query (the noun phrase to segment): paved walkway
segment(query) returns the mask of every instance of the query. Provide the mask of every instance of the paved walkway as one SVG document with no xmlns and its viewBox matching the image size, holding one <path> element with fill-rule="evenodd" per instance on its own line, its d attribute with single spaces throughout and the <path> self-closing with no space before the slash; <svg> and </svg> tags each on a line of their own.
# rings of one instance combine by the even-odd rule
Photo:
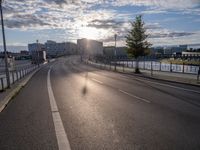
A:
<svg viewBox="0 0 200 150">
<path fill-rule="evenodd" d="M 151 75 L 151 71 L 147 70 L 141 70 L 142 74 L 145 76 L 157 79 L 160 79 L 169 81 L 178 82 L 190 84 L 195 85 L 199 85 L 200 87 L 200 82 L 197 82 L 197 75 L 191 74 L 175 73 L 171 72 L 167 72 L 153 71 Z"/>
<path fill-rule="evenodd" d="M 0 112 L 4 109 L 13 97 L 19 92 L 21 88 L 23 88 L 26 84 L 31 78 L 40 68 L 38 68 L 32 72 L 20 80 L 16 82 L 16 83 L 11 86 L 12 87 L 8 89 L 8 88 L 4 91 L 0 93 Z"/>
<path fill-rule="evenodd" d="M 1 92 L 0 93 L 0 112 L 2 111 L 13 97 L 19 92 L 21 88 L 23 88 L 36 72 L 45 66 L 49 64 L 50 64 L 56 60 L 54 59 L 53 59 L 48 62 L 50 63 L 46 63 L 46 62 L 40 65 L 40 67 L 34 70 L 28 74 L 23 78 L 13 84 L 12 84 L 10 89 L 6 89 L 5 91 Z"/>
</svg>

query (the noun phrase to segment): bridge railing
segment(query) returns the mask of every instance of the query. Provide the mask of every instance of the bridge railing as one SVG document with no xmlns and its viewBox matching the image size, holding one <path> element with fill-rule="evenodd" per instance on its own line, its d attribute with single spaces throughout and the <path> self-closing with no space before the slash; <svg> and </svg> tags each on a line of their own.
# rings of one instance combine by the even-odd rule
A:
<svg viewBox="0 0 200 150">
<path fill-rule="evenodd" d="M 28 74 L 37 68 L 39 67 L 36 65 L 31 65 L 29 66 L 24 67 L 26 68 L 22 68 L 18 70 L 10 71 L 10 81 L 11 85 L 18 81 L 19 80 L 23 78 Z M 0 91 L 3 91 L 8 88 L 7 79 L 6 81 L 6 76 L 3 72 L 1 75 L 0 73 Z"/>
</svg>

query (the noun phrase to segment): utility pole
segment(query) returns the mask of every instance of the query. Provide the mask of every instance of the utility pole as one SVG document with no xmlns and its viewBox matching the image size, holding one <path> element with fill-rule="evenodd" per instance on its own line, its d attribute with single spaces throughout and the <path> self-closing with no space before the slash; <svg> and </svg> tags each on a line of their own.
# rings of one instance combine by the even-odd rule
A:
<svg viewBox="0 0 200 150">
<path fill-rule="evenodd" d="M 40 41 L 36 40 L 37 44 L 37 64 L 39 68 L 39 46 L 38 42 Z"/>
<path fill-rule="evenodd" d="M 115 70 L 116 72 L 116 67 L 117 57 L 116 44 L 117 38 L 117 34 L 114 35 L 115 41 L 115 49 L 114 53 L 115 57 Z"/>
<path fill-rule="evenodd" d="M 6 47 L 6 42 L 5 35 L 4 24 L 3 15 L 2 4 L 3 0 L 0 0 L 0 6 L 1 20 L 2 30 L 3 42 L 4 50 L 5 64 L 5 70 L 6 74 L 7 84 L 8 88 L 10 88 L 10 75 L 8 67 L 8 59 Z"/>
</svg>

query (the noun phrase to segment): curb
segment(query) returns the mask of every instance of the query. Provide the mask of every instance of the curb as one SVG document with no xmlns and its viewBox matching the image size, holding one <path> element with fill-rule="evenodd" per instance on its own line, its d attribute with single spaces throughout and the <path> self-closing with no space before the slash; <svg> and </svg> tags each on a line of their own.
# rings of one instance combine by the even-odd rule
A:
<svg viewBox="0 0 200 150">
<path fill-rule="evenodd" d="M 161 81 L 173 83 L 182 84 L 191 86 L 200 87 L 200 84 L 199 83 L 195 84 L 184 82 L 174 81 L 165 79 L 157 78 L 149 76 L 146 76 L 142 74 L 140 75 L 135 74 L 131 73 L 121 72 L 119 72 L 117 73 L 126 74 L 139 77 L 149 79 Z"/>
<path fill-rule="evenodd" d="M 41 68 L 39 68 L 34 71 L 28 76 L 23 80 L 22 79 L 21 83 L 18 83 L 20 84 L 16 86 L 18 87 L 16 87 L 2 100 L 0 104 L 0 112 L 1 112 L 5 109 L 7 105 L 18 92 L 24 87 L 33 76 L 34 74 L 38 72 Z"/>
</svg>

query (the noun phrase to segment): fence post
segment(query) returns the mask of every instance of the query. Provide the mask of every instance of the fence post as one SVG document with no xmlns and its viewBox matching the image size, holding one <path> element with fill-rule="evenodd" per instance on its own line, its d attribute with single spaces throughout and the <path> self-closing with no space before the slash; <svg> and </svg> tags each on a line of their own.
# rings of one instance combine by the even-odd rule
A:
<svg viewBox="0 0 200 150">
<path fill-rule="evenodd" d="M 124 73 L 124 69 L 125 63 L 124 65 L 125 62 L 123 60 L 123 71 Z"/>
<path fill-rule="evenodd" d="M 3 79 L 2 77 L 1 79 L 2 91 L 4 90 L 4 86 Z"/>
<path fill-rule="evenodd" d="M 185 67 L 184 61 L 183 63 L 183 68 L 182 73 L 186 72 L 184 71 Z"/>
<path fill-rule="evenodd" d="M 132 69 L 133 67 L 133 59 L 132 61 Z"/>
<path fill-rule="evenodd" d="M 24 69 L 22 69 L 22 79 L 24 76 Z"/>
<path fill-rule="evenodd" d="M 19 78 L 18 75 L 18 71 L 16 71 L 17 80 L 17 82 Z"/>
<path fill-rule="evenodd" d="M 153 71 L 152 60 L 151 63 L 151 76 L 153 76 Z"/>
<path fill-rule="evenodd" d="M 172 72 L 172 62 L 170 62 L 170 72 Z"/>
<path fill-rule="evenodd" d="M 143 62 L 143 68 L 145 71 L 145 59 Z"/>
<path fill-rule="evenodd" d="M 160 60 L 160 72 L 161 70 L 161 65 L 162 65 Z"/>
<path fill-rule="evenodd" d="M 22 77 L 22 71 L 20 69 L 20 80 Z"/>
<path fill-rule="evenodd" d="M 116 70 L 116 64 L 117 62 L 115 57 L 115 59 L 115 72 Z"/>
<path fill-rule="evenodd" d="M 12 77 L 13 85 L 15 83 L 14 76 L 14 72 L 12 70 Z"/>
<path fill-rule="evenodd" d="M 27 75 L 27 68 L 25 68 L 25 75 Z"/>
<path fill-rule="evenodd" d="M 199 68 L 197 78 L 197 82 L 199 82 L 200 70 L 200 65 Z"/>
</svg>

